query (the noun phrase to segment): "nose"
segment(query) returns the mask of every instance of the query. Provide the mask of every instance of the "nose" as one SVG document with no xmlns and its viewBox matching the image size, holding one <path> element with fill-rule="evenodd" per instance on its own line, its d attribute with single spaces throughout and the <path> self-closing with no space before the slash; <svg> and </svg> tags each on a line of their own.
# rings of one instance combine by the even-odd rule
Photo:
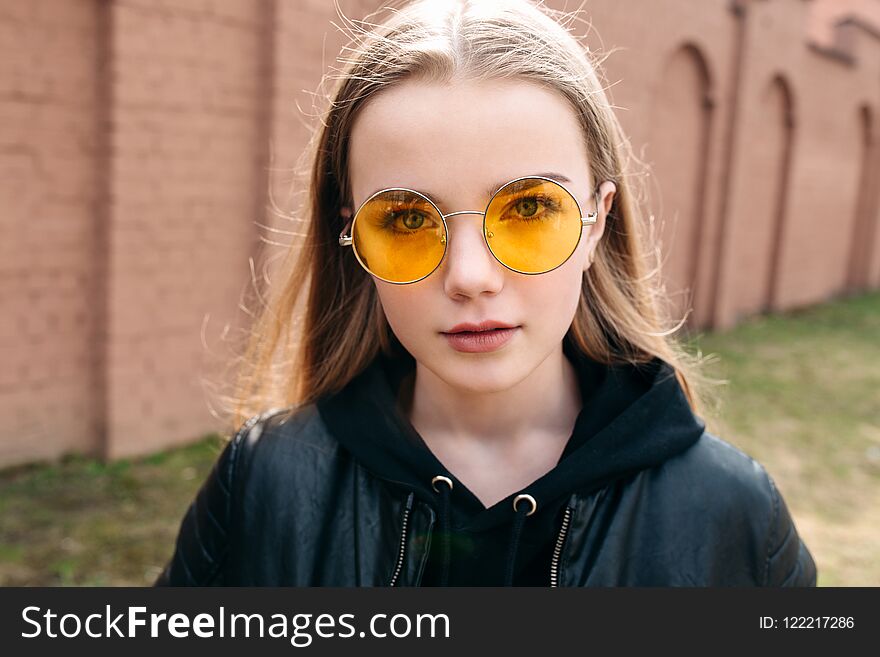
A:
<svg viewBox="0 0 880 657">
<path fill-rule="evenodd" d="M 449 234 L 445 257 L 440 270 L 446 294 L 453 298 L 476 297 L 483 293 L 496 294 L 503 286 L 504 268 L 494 257 L 487 247 L 483 234 L 483 215 L 476 212 L 458 213 L 453 217 L 446 219 Z"/>
</svg>

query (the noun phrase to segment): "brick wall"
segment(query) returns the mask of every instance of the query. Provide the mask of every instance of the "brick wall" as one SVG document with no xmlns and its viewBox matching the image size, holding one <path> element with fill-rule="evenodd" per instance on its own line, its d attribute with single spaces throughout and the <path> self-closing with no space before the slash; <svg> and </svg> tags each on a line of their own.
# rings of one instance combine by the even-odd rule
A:
<svg viewBox="0 0 880 657">
<path fill-rule="evenodd" d="M 98 301 L 95 267 L 98 181 L 98 113 L 95 70 L 97 55 L 97 13 L 94 3 L 39 0 L 24 2 L 5 0 L 0 4 L 0 283 L 0 414 L 4 419 L 0 437 L 0 463 L 11 463 L 54 456 L 68 451 L 96 449 L 100 433 L 94 391 L 97 353 L 94 337 L 98 328 L 93 308 Z"/>
<path fill-rule="evenodd" d="M 80 451 L 111 458 L 154 451 L 223 427 L 211 413 L 202 380 L 225 363 L 224 329 L 245 330 L 238 303 L 251 289 L 249 258 L 259 253 L 260 238 L 290 244 L 299 227 L 267 208 L 267 189 L 282 212 L 297 205 L 294 168 L 322 107 L 313 97 L 343 43 L 333 2 L 308 0 L 0 0 L 0 397 L 0 466 Z M 880 0 L 830 4 L 825 0 L 700 0 L 660 0 L 650 3 L 620 0 L 592 0 L 585 5 L 593 26 L 585 41 L 595 50 L 618 49 L 605 64 L 610 94 L 637 153 L 651 168 L 648 207 L 667 258 L 665 274 L 673 303 L 682 313 L 692 305 L 691 327 L 726 327 L 755 312 L 818 302 L 860 287 L 880 287 L 878 112 L 880 108 Z M 339 0 L 345 14 L 359 19 L 380 4 L 373 0 Z M 571 9 L 571 2 L 551 0 L 549 6 Z M 818 26 L 837 23 L 824 37 Z"/>
<path fill-rule="evenodd" d="M 880 0 L 811 0 L 810 12 L 808 29 L 810 38 L 820 44 L 827 46 L 833 46 L 839 39 L 839 32 L 834 28 L 837 22 L 849 16 L 856 16 L 874 28 L 880 29 Z"/>
<path fill-rule="evenodd" d="M 211 425 L 198 375 L 203 364 L 200 325 L 207 320 L 209 333 L 231 319 L 247 270 L 247 257 L 254 251 L 262 208 L 258 190 L 264 187 L 265 117 L 269 96 L 263 47 L 267 33 L 267 3 L 249 0 L 195 1 L 119 0 L 108 5 L 112 70 L 109 77 L 111 99 L 109 173 L 109 240 L 106 372 L 106 452 L 110 456 L 155 450 L 201 432 Z"/>
</svg>

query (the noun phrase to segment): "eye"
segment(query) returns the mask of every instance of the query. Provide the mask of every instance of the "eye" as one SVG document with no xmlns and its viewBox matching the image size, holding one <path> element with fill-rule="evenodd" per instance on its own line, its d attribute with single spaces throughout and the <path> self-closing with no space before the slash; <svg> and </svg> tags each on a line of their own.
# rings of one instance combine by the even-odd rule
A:
<svg viewBox="0 0 880 657">
<path fill-rule="evenodd" d="M 398 211 L 389 211 L 386 215 L 382 222 L 382 229 L 395 234 L 404 236 L 415 234 L 421 230 L 434 228 L 435 226 L 433 219 L 429 214 L 415 209 L 407 209 Z"/>
<path fill-rule="evenodd" d="M 560 203 L 555 199 L 543 194 L 535 194 L 517 199 L 511 203 L 502 215 L 504 220 L 523 221 L 541 221 L 548 218 L 561 208 Z"/>
<path fill-rule="evenodd" d="M 410 229 L 416 229 L 421 228 L 425 221 L 425 216 L 416 212 L 408 212 L 402 217 L 402 221 L 405 226 Z"/>
<path fill-rule="evenodd" d="M 538 209 L 538 202 L 536 198 L 531 197 L 518 201 L 515 205 L 515 209 L 521 216 L 530 217 L 537 213 Z"/>
</svg>

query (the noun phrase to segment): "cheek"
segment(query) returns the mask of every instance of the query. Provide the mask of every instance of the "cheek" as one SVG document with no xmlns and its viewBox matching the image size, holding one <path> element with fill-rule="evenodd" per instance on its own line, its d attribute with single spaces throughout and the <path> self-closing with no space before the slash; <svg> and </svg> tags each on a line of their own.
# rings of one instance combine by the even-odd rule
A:
<svg viewBox="0 0 880 657">
<path fill-rule="evenodd" d="M 533 281 L 535 285 L 529 287 L 529 306 L 536 309 L 532 317 L 544 318 L 547 324 L 568 326 L 573 318 L 581 295 L 583 276 L 583 271 L 574 256 L 561 267 L 551 272 L 539 276 Z"/>
<path fill-rule="evenodd" d="M 377 282 L 377 290 L 384 313 L 392 330 L 401 342 L 406 343 L 408 336 L 418 337 L 425 334 L 426 330 L 430 328 L 431 315 L 427 295 L 419 294 L 409 286 L 398 286 L 382 282 Z"/>
<path fill-rule="evenodd" d="M 579 290 L 575 289 L 569 284 L 568 286 L 545 290 L 543 294 L 538 294 L 529 299 L 529 306 L 535 310 L 529 313 L 529 322 L 531 331 L 548 339 L 561 339 L 571 326 L 577 308 L 579 297 Z"/>
<path fill-rule="evenodd" d="M 543 280 L 528 281 L 534 285 L 527 286 L 528 290 L 524 303 L 531 309 L 528 313 L 529 330 L 533 337 L 542 344 L 554 344 L 563 339 L 570 328 L 576 312 L 581 293 L 582 269 L 575 267 L 570 269 L 564 264 L 563 267 L 538 277 Z"/>
</svg>

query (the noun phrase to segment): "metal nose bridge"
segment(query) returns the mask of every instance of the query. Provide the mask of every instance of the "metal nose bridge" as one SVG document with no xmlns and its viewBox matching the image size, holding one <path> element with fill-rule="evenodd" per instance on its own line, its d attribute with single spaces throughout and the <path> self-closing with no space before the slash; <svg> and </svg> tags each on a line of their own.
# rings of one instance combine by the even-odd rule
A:
<svg viewBox="0 0 880 657">
<path fill-rule="evenodd" d="M 447 214 L 440 213 L 445 225 L 446 218 L 453 216 L 465 214 L 474 214 L 482 216 L 485 219 L 486 212 L 482 211 L 458 211 Z M 494 237 L 493 233 L 487 233 L 483 232 L 484 240 L 488 246 L 486 239 Z M 445 246 L 447 242 L 445 234 L 441 239 L 441 243 Z M 448 232 L 444 228 L 444 233 Z M 445 252 L 443 258 L 445 261 Z M 490 251 L 491 253 L 491 246 Z"/>
<path fill-rule="evenodd" d="M 442 214 L 444 219 L 452 216 L 464 214 L 477 214 L 482 216 L 486 216 L 484 211 L 457 211 L 447 214 Z"/>
</svg>

